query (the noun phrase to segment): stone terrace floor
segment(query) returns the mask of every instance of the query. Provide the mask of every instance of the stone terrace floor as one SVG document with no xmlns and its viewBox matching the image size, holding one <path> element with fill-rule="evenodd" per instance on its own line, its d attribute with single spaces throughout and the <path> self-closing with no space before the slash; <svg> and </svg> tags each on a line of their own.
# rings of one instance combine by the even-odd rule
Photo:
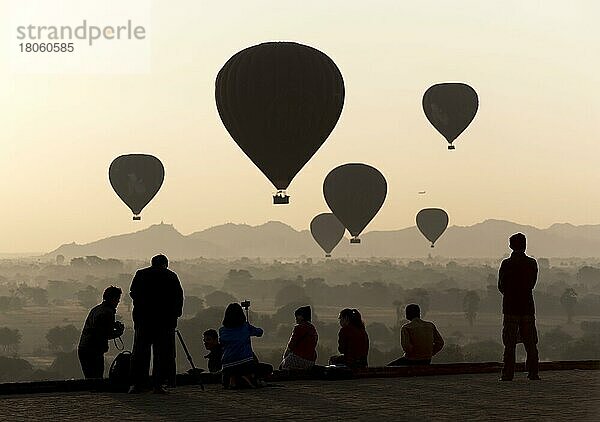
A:
<svg viewBox="0 0 600 422">
<path fill-rule="evenodd" d="M 225 391 L 218 385 L 207 385 L 204 393 L 196 386 L 179 387 L 166 396 L 149 394 L 133 395 L 110 393 L 55 393 L 0 396 L 0 421 L 69 420 L 137 420 L 144 421 L 163 420 L 176 421 L 193 420 L 197 421 L 240 420 L 250 421 L 301 420 L 353 420 L 376 421 L 441 420 L 495 420 L 600 421 L 600 371 L 572 371 L 542 371 L 543 381 L 529 382 L 521 372 L 513 382 L 498 382 L 498 374 L 453 375 L 403 378 L 379 378 L 332 381 L 297 381 L 281 383 L 257 390 Z"/>
</svg>

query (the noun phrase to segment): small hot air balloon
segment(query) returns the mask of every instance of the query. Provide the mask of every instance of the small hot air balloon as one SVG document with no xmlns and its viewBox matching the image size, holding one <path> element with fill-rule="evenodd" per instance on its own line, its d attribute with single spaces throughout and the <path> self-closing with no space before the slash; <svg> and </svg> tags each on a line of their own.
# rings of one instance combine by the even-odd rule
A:
<svg viewBox="0 0 600 422">
<path fill-rule="evenodd" d="M 292 42 L 268 42 L 244 49 L 229 59 L 217 75 L 215 86 L 215 95 L 217 110 L 226 129 L 241 149 L 271 182 L 279 192 L 273 197 L 275 204 L 289 204 L 289 197 L 285 192 L 292 180 L 326 140 L 336 125 L 343 108 L 345 92 L 343 78 L 337 66 L 327 55 L 312 47 Z"/>
<path fill-rule="evenodd" d="M 331 253 L 343 237 L 345 231 L 345 227 L 337 218 L 333 213 L 321 213 L 313 218 L 310 224 L 310 230 L 313 237 L 326 254 L 325 257 L 331 257 Z"/>
<path fill-rule="evenodd" d="M 109 180 L 114 190 L 124 203 L 130 208 L 134 215 L 132 220 L 142 220 L 139 215 L 144 207 L 152 200 L 159 190 L 164 180 L 164 168 L 159 159 L 151 155 L 143 154 L 129 154 L 120 156 L 114 159 L 109 168 Z"/>
<path fill-rule="evenodd" d="M 359 235 L 382 207 L 387 193 L 387 183 L 383 175 L 375 168 L 365 164 L 353 163 L 339 166 L 331 171 L 324 180 L 323 191 L 326 202 L 333 213 L 352 235 L 350 243 L 360 243 Z"/>
<path fill-rule="evenodd" d="M 431 243 L 431 247 L 433 248 L 435 243 L 447 228 L 449 219 L 447 214 L 443 209 L 435 208 L 426 208 L 419 211 L 416 217 L 416 223 L 418 228 L 421 232 Z"/>
<path fill-rule="evenodd" d="M 474 118 L 477 112 L 479 103 L 476 91 L 468 85 L 463 83 L 441 83 L 432 86 L 426 91 L 423 97 L 422 103 L 425 114 L 430 123 L 444 136 L 449 144 L 448 149 L 451 150 L 455 149 L 453 142 L 469 125 Z"/>
</svg>

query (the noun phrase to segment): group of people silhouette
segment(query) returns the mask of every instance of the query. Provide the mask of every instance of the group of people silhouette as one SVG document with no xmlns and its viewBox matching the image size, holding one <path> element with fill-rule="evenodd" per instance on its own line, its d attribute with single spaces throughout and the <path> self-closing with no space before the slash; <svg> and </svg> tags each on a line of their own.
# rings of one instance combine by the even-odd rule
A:
<svg viewBox="0 0 600 422">
<path fill-rule="evenodd" d="M 134 339 L 129 372 L 129 393 L 137 393 L 151 389 L 154 393 L 165 394 L 165 387 L 174 387 L 176 379 L 175 350 L 175 333 L 178 318 L 182 315 L 184 300 L 183 289 L 176 273 L 168 269 L 168 258 L 162 254 L 152 258 L 151 266 L 137 271 L 132 281 L 129 293 L 133 302 Z M 529 380 L 539 380 L 538 367 L 537 335 L 533 295 L 538 269 L 536 260 L 526 255 L 526 236 L 520 232 L 509 237 L 510 256 L 502 261 L 498 277 L 498 289 L 503 295 L 503 322 L 504 364 L 500 380 L 507 381 L 513 380 L 515 369 L 515 350 L 517 343 L 522 342 L 527 353 L 526 366 Z M 252 348 L 251 337 L 262 337 L 263 330 L 250 324 L 241 304 L 233 302 L 226 307 L 221 328 L 203 332 L 203 342 L 208 352 L 207 363 L 210 373 L 221 373 L 223 386 L 230 389 L 259 387 L 273 371 L 272 365 L 260 362 Z M 91 310 L 85 322 L 77 352 L 85 378 L 102 378 L 104 373 L 104 354 L 109 350 L 109 339 L 120 337 L 125 327 L 114 318 L 122 293 L 119 287 L 110 286 L 103 292 L 103 301 Z M 432 322 L 422 320 L 419 304 L 409 304 L 405 309 L 408 322 L 401 329 L 401 344 L 405 354 L 387 365 L 391 366 L 412 365 L 429 365 L 432 359 L 444 346 L 443 338 Z M 329 358 L 329 365 L 355 369 L 368 367 L 369 338 L 360 312 L 356 309 L 345 308 L 339 313 L 338 354 Z M 311 321 L 312 313 L 310 306 L 302 306 L 294 311 L 295 323 L 278 369 L 301 371 L 316 369 L 318 333 Z M 149 377 L 151 349 L 153 358 L 152 377 Z"/>
</svg>

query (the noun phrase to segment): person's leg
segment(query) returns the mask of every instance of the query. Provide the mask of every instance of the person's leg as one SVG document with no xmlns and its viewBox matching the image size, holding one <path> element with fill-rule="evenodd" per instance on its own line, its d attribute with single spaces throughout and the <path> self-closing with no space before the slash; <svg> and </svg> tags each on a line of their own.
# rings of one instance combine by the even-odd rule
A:
<svg viewBox="0 0 600 422">
<path fill-rule="evenodd" d="M 164 351 L 163 349 L 164 357 L 163 361 L 164 369 L 164 375 L 167 386 L 172 387 L 176 387 L 176 353 L 175 332 L 175 328 L 169 328 L 171 327 L 165 329 L 163 341 L 164 341 Z"/>
<path fill-rule="evenodd" d="M 409 365 L 411 364 L 409 360 L 405 357 L 404 356 L 391 362 L 386 365 L 387 366 L 402 366 Z"/>
<path fill-rule="evenodd" d="M 152 377 L 153 381 L 153 385 L 155 389 L 161 388 L 162 385 L 166 384 L 171 386 L 175 386 L 175 347 L 174 328 L 164 327 L 157 327 L 154 332 L 153 351 L 154 356 Z"/>
<path fill-rule="evenodd" d="M 136 386 L 138 389 L 147 383 L 150 366 L 151 340 L 148 329 L 139 326 L 134 328 L 134 340 L 131 359 L 131 373 L 130 377 L 132 385 Z"/>
<path fill-rule="evenodd" d="M 509 315 L 504 315 L 502 337 L 504 348 L 504 353 L 503 360 L 504 364 L 502 370 L 502 380 L 512 380 L 514 376 L 515 364 L 515 351 L 519 325 L 517 317 Z"/>
<path fill-rule="evenodd" d="M 92 374 L 93 370 L 90 358 L 89 353 L 86 353 L 84 350 L 78 349 L 78 356 L 84 377 L 87 379 L 89 378 L 93 378 Z"/>
<path fill-rule="evenodd" d="M 259 362 L 255 364 L 255 373 L 257 378 L 262 380 L 263 379 L 264 379 L 273 373 L 273 367 L 271 364 Z"/>
<path fill-rule="evenodd" d="M 520 323 L 520 329 L 521 335 L 525 348 L 527 356 L 526 361 L 526 368 L 528 372 L 528 379 L 539 379 L 539 359 L 537 347 L 538 339 L 537 331 L 535 323 L 535 316 L 525 316 Z"/>
</svg>

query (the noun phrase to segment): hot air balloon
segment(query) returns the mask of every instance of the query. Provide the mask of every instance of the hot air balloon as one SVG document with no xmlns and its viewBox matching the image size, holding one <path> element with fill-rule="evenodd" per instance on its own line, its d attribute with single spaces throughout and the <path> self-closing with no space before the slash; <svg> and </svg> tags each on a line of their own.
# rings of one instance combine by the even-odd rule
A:
<svg viewBox="0 0 600 422">
<path fill-rule="evenodd" d="M 331 171 L 324 180 L 323 191 L 326 202 L 333 213 L 351 234 L 353 236 L 350 240 L 351 243 L 360 243 L 359 235 L 378 212 L 384 202 L 387 192 L 387 183 L 383 175 L 375 168 L 365 164 L 352 163 L 339 166 Z"/>
<path fill-rule="evenodd" d="M 113 160 L 109 168 L 109 180 L 114 190 L 124 203 L 130 208 L 134 215 L 132 220 L 142 220 L 139 215 L 144 207 L 152 200 L 159 190 L 164 180 L 164 168 L 159 159 L 151 155 L 141 154 L 130 154 L 120 156 Z"/>
<path fill-rule="evenodd" d="M 333 213 L 321 213 L 313 218 L 310 224 L 310 230 L 313 237 L 326 254 L 325 257 L 331 257 L 331 253 L 343 237 L 345 231 L 345 227 L 337 218 Z"/>
<path fill-rule="evenodd" d="M 433 248 L 435 243 L 447 228 L 449 219 L 447 214 L 443 209 L 435 208 L 426 208 L 419 211 L 416 217 L 416 223 L 418 228 L 421 232 L 431 243 L 431 247 Z"/>
<path fill-rule="evenodd" d="M 469 125 L 474 118 L 477 112 L 479 103 L 476 91 L 468 85 L 463 83 L 442 83 L 431 86 L 425 93 L 422 101 L 423 109 L 427 118 L 430 122 L 446 139 L 449 144 L 448 149 L 451 150 L 455 149 L 453 142 Z"/>
<path fill-rule="evenodd" d="M 244 49 L 229 59 L 218 73 L 215 86 L 215 96 L 217 109 L 224 126 L 241 149 L 272 183 L 278 191 L 273 198 L 275 204 L 289 204 L 289 197 L 285 192 L 292 180 L 330 135 L 341 114 L 345 93 L 343 78 L 337 66 L 327 55 L 311 47 L 293 42 L 268 42 Z"/>
</svg>

